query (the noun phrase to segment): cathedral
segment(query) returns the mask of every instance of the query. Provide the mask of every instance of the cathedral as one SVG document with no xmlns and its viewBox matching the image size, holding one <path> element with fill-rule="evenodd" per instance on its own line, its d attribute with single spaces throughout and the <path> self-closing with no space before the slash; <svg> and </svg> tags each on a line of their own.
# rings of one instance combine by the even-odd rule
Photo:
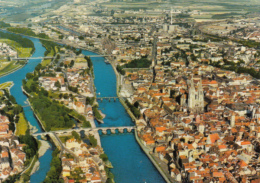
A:
<svg viewBox="0 0 260 183">
<path fill-rule="evenodd" d="M 205 112 L 204 111 L 204 95 L 202 85 L 202 83 L 201 78 L 197 85 L 197 90 L 195 89 L 193 77 L 192 78 L 190 82 L 190 85 L 188 97 L 188 107 L 190 112 L 199 113 Z"/>
</svg>

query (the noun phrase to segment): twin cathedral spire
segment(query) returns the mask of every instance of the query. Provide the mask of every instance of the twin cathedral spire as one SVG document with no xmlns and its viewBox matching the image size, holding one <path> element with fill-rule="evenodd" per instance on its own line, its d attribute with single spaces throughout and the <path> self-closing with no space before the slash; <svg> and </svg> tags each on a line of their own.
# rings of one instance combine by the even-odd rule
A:
<svg viewBox="0 0 260 183">
<path fill-rule="evenodd" d="M 197 84 L 197 90 L 195 89 L 193 77 L 192 78 L 190 82 L 190 85 L 188 97 L 188 107 L 190 112 L 199 113 L 205 112 L 204 111 L 204 96 L 202 84 L 201 78 L 200 80 Z"/>
</svg>

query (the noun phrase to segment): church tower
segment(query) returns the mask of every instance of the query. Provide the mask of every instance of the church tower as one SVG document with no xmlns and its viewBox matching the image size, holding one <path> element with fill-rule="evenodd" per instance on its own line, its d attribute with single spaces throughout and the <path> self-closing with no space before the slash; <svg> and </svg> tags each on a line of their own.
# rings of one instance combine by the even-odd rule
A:
<svg viewBox="0 0 260 183">
<path fill-rule="evenodd" d="M 191 85 L 189 91 L 188 105 L 189 109 L 194 109 L 195 105 L 195 96 L 196 98 L 195 93 L 195 89 L 194 85 L 193 76 L 191 80 Z"/>
<path fill-rule="evenodd" d="M 195 89 L 193 78 L 193 76 L 190 82 L 189 94 L 188 101 L 188 106 L 190 111 L 192 112 L 196 112 L 200 113 L 204 112 L 204 95 L 203 90 L 202 83 L 201 79 L 197 86 L 197 92 Z"/>
</svg>

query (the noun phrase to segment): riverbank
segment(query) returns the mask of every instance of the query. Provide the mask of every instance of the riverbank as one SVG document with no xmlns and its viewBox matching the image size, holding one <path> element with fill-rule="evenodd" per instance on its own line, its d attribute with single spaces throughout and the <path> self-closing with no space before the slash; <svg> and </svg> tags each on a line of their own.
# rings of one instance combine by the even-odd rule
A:
<svg viewBox="0 0 260 183">
<path fill-rule="evenodd" d="M 40 124 L 42 129 L 44 130 L 42 131 L 46 131 L 44 126 L 41 120 L 38 116 L 36 111 L 34 109 L 29 100 L 28 98 L 27 101 L 29 105 L 33 112 L 33 113 Z"/>
</svg>

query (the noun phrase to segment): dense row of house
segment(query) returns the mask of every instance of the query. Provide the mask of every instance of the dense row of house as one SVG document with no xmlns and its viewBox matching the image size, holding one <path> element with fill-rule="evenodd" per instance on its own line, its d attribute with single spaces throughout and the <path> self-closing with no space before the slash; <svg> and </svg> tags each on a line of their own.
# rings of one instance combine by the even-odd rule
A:
<svg viewBox="0 0 260 183">
<path fill-rule="evenodd" d="M 100 155 L 104 153 L 102 148 L 100 146 L 94 147 L 88 145 L 82 141 L 71 138 L 72 139 L 68 139 L 65 143 L 65 147 L 72 151 L 72 152 L 77 158 L 72 157 L 70 158 L 66 157 L 66 154 L 61 158 L 62 162 L 62 176 L 64 180 L 64 182 L 72 182 L 77 181 L 73 178 L 72 174 L 73 175 L 75 171 L 81 171 L 80 177 L 81 175 L 80 181 L 82 182 L 99 183 L 104 182 L 107 178 L 106 172 L 105 169 L 105 163 L 100 157 Z"/>
<path fill-rule="evenodd" d="M 9 129 L 10 122 L 8 117 L 4 115 L 0 115 L 0 182 L 4 181 L 6 179 L 10 176 L 15 175 L 22 172 L 25 169 L 24 164 L 26 160 L 26 154 L 23 150 L 23 147 L 27 145 L 23 144 L 20 144 L 18 137 L 16 136 L 15 135 L 13 131 Z M 2 105 L 1 104 L 1 109 L 6 106 L 2 102 L 4 101 L 1 101 Z"/>
</svg>

